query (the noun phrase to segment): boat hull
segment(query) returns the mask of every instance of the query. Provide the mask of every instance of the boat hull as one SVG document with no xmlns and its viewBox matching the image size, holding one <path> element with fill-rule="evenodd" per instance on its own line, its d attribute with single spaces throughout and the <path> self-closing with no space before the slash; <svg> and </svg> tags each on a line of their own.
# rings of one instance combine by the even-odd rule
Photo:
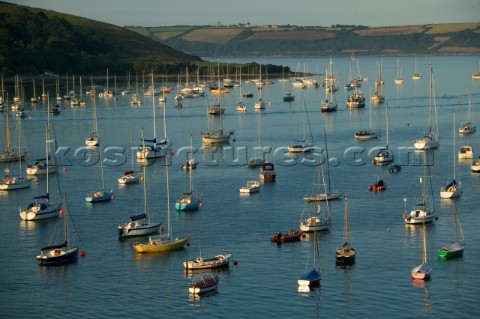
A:
<svg viewBox="0 0 480 319">
<path fill-rule="evenodd" d="M 438 251 L 437 252 L 437 256 L 443 258 L 454 258 L 462 256 L 464 251 L 464 244 L 460 243 L 455 243 L 450 245 L 443 247 Z"/>
<path fill-rule="evenodd" d="M 172 239 L 168 238 L 162 239 L 160 238 L 156 239 L 152 239 L 146 243 L 138 243 L 133 245 L 134 249 L 139 253 L 146 253 L 166 251 L 175 250 L 183 248 L 189 241 L 189 236 L 184 238 L 178 238 Z"/>
<path fill-rule="evenodd" d="M 46 219 L 56 217 L 59 215 L 59 211 L 61 210 L 62 206 L 63 205 L 59 203 L 57 204 L 49 205 L 44 209 L 40 210 L 34 209 L 29 209 L 21 211 L 20 212 L 20 216 L 22 220 L 31 221 Z"/>
<path fill-rule="evenodd" d="M 102 194 L 98 194 L 98 191 L 97 193 L 93 193 L 86 196 L 85 199 L 87 202 L 91 202 L 92 203 L 105 201 L 110 200 L 112 199 L 113 193 L 111 192 L 105 192 Z"/>
<path fill-rule="evenodd" d="M 312 270 L 301 276 L 297 281 L 299 286 L 312 287 L 318 287 L 320 284 L 321 279 L 321 275 L 320 272 L 315 269 L 312 269 Z"/>
<path fill-rule="evenodd" d="M 335 192 L 331 193 L 323 193 L 315 194 L 311 196 L 307 197 L 304 197 L 304 200 L 309 201 L 321 201 L 332 200 L 340 198 L 342 195 L 342 193 L 338 192 Z"/>
<path fill-rule="evenodd" d="M 59 249 L 51 250 L 46 253 L 42 253 L 42 254 L 37 256 L 37 260 L 39 261 L 40 265 L 55 265 L 64 264 L 72 262 L 76 260 L 78 256 L 78 247 L 67 249 Z"/>
<path fill-rule="evenodd" d="M 231 254 L 224 255 L 218 255 L 214 257 L 210 258 L 206 258 L 204 259 L 200 257 L 196 259 L 183 262 L 183 265 L 186 270 L 191 270 L 212 269 L 225 268 L 229 266 L 229 261 L 231 257 Z"/>
<path fill-rule="evenodd" d="M 138 226 L 131 227 L 130 228 L 128 224 L 126 225 L 119 225 L 118 228 L 119 240 L 122 240 L 128 238 L 143 236 L 150 235 L 158 232 L 159 228 L 162 223 L 160 222 L 158 223 L 143 223 L 136 225 Z"/>
<path fill-rule="evenodd" d="M 176 210 L 181 211 L 187 211 L 198 210 L 200 206 L 200 200 L 196 200 L 196 201 L 187 204 L 181 203 L 176 203 L 175 206 Z"/>
<path fill-rule="evenodd" d="M 432 272 L 432 268 L 426 264 L 422 263 L 421 265 L 414 267 L 411 271 L 412 278 L 415 279 L 426 280 L 430 278 Z"/>
</svg>

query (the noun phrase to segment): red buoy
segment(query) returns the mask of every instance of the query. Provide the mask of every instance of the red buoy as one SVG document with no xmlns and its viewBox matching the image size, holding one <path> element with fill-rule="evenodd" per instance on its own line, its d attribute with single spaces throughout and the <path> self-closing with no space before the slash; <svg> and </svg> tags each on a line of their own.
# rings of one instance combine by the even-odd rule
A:
<svg viewBox="0 0 480 319">
<path fill-rule="evenodd" d="M 60 210 L 59 213 L 61 215 L 63 215 L 63 210 Z"/>
<path fill-rule="evenodd" d="M 236 260 L 234 260 L 233 264 L 236 265 L 238 265 L 238 261 Z"/>
<path fill-rule="evenodd" d="M 112 195 L 111 198 L 114 199 L 115 199 L 115 195 Z"/>
<path fill-rule="evenodd" d="M 201 207 L 203 207 L 203 203 L 202 202 L 198 205 Z"/>
<path fill-rule="evenodd" d="M 68 170 L 64 167 L 63 170 L 65 172 Z"/>
<path fill-rule="evenodd" d="M 81 257 L 85 257 L 86 255 L 85 251 L 81 251 L 80 254 Z"/>
<path fill-rule="evenodd" d="M 162 233 L 164 231 L 164 227 L 160 227 L 162 228 L 160 229 Z"/>
</svg>

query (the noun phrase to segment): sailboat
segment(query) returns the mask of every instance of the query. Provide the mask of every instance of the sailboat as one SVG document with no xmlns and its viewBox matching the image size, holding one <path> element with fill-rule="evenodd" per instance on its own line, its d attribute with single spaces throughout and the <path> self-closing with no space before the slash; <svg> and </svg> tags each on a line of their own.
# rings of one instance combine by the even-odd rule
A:
<svg viewBox="0 0 480 319">
<path fill-rule="evenodd" d="M 167 233 L 154 236 L 149 236 L 149 240 L 143 243 L 139 242 L 134 244 L 133 247 L 138 253 L 145 253 L 176 250 L 183 248 L 187 244 L 189 240 L 189 236 L 179 237 L 174 237 L 172 230 L 170 216 L 170 202 L 169 179 L 168 170 L 169 166 L 168 161 L 170 156 L 165 156 L 166 162 L 165 167 L 166 175 L 166 183 L 167 205 L 167 218 L 168 224 L 167 229 Z"/>
<path fill-rule="evenodd" d="M 258 88 L 260 95 L 259 93 L 259 97 L 258 101 L 255 102 L 254 107 L 255 110 L 260 110 L 265 109 L 265 103 L 262 98 L 263 87 L 262 76 L 262 71 L 261 64 L 259 70 L 259 75 L 260 79 L 258 83 L 257 81 L 256 84 Z"/>
<path fill-rule="evenodd" d="M 404 220 L 406 224 L 420 224 L 432 222 L 436 218 L 436 214 L 434 205 L 433 194 L 431 187 L 430 186 L 431 200 L 427 196 L 427 174 L 426 176 L 427 167 L 429 168 L 427 153 L 425 151 L 424 158 L 424 174 L 423 178 L 424 179 L 420 178 L 420 183 L 423 183 L 422 196 L 421 201 L 417 203 L 412 211 L 408 215 L 405 207 L 403 215 Z M 405 206 L 408 198 L 404 198 L 404 199 Z M 430 183 L 431 185 L 431 176 L 429 176 Z"/>
<path fill-rule="evenodd" d="M 370 129 L 368 130 L 362 130 L 359 132 L 355 133 L 354 137 L 358 140 L 367 140 L 380 137 L 381 136 L 381 132 L 379 131 L 373 131 L 372 128 L 372 110 L 371 101 L 369 105 L 370 107 Z"/>
<path fill-rule="evenodd" d="M 30 100 L 31 103 L 37 103 L 36 88 L 35 82 L 35 78 L 32 79 L 33 90 L 33 94 Z"/>
<path fill-rule="evenodd" d="M 377 88 L 377 90 L 373 96 L 371 96 L 371 100 L 375 103 L 378 104 L 382 104 L 384 101 L 383 91 L 383 87 L 384 83 L 382 73 L 382 62 L 380 62 L 379 65 L 379 72 L 378 77 L 375 83 L 375 85 Z"/>
<path fill-rule="evenodd" d="M 41 253 L 36 257 L 40 264 L 41 265 L 50 265 L 63 264 L 75 261 L 78 255 L 78 247 L 74 247 L 69 245 L 68 231 L 68 219 L 69 211 L 67 207 L 66 196 L 64 196 L 62 214 L 59 216 L 63 216 L 63 233 L 64 237 L 63 239 L 63 243 L 56 245 L 51 245 L 41 248 Z"/>
<path fill-rule="evenodd" d="M 48 97 L 47 93 L 45 91 L 45 87 L 44 78 L 42 78 L 42 93 L 41 95 L 42 99 L 47 99 Z"/>
<path fill-rule="evenodd" d="M 71 106 L 78 106 L 80 103 L 78 99 L 76 98 L 75 87 L 75 77 L 73 74 L 72 79 L 72 96 L 71 103 L 70 101 Z"/>
<path fill-rule="evenodd" d="M 21 171 L 22 173 L 22 160 L 18 160 L 19 169 L 17 175 L 10 175 L 10 169 L 8 166 L 5 170 L 6 175 L 0 182 L 0 190 L 12 190 L 28 188 L 31 184 L 30 180 L 22 176 Z M 19 144 L 19 150 L 20 148 L 20 141 L 21 137 L 20 122 L 19 124 L 18 130 Z M 8 109 L 7 107 L 7 119 L 8 117 Z"/>
<path fill-rule="evenodd" d="M 455 156 L 456 146 L 455 140 L 456 142 L 455 131 L 455 120 L 456 116 L 454 111 L 453 124 L 453 176 L 453 180 L 450 182 L 445 186 L 441 187 L 440 192 L 440 193 L 441 198 L 456 198 L 461 196 L 462 192 L 462 185 L 460 181 L 457 181 L 456 176 L 456 160 Z"/>
<path fill-rule="evenodd" d="M 175 206 L 176 210 L 181 211 L 191 211 L 199 209 L 201 205 L 201 197 L 197 197 L 193 192 L 193 173 L 191 170 L 189 173 L 189 181 L 190 179 L 189 187 L 189 191 L 187 192 L 182 193 L 182 194 L 181 198 L 177 200 Z M 192 144 L 192 134 L 190 138 L 191 140 L 191 149 L 193 149 Z"/>
<path fill-rule="evenodd" d="M 412 80 L 420 80 L 422 79 L 422 75 L 421 74 L 417 72 L 417 65 L 416 61 L 417 59 L 415 55 L 414 62 L 414 68 L 413 73 L 411 77 Z"/>
<path fill-rule="evenodd" d="M 136 183 L 143 179 L 144 175 L 139 171 L 135 171 L 134 168 L 134 155 L 133 153 L 134 151 L 132 146 L 131 151 L 131 159 L 132 163 L 131 168 L 130 170 L 124 172 L 124 175 L 118 178 L 118 183 L 123 185 L 128 184 Z M 142 130 L 142 141 L 143 139 L 143 128 Z M 133 145 L 133 140 L 132 143 Z"/>
<path fill-rule="evenodd" d="M 167 156 L 169 152 L 171 144 L 167 139 L 166 130 L 166 110 L 165 106 L 163 109 L 164 135 L 164 139 L 161 140 L 159 144 L 157 144 L 156 131 L 155 101 L 155 94 L 152 94 L 152 101 L 153 123 L 153 139 L 151 140 L 144 139 L 142 142 L 149 142 L 153 144 L 145 145 L 145 143 L 138 147 L 137 154 L 137 160 L 142 160 L 156 158 L 161 158 Z M 152 88 L 154 91 L 154 77 L 152 71 L 151 78 L 152 84 Z"/>
<path fill-rule="evenodd" d="M 100 139 L 97 132 L 98 132 L 98 127 L 96 109 L 95 89 L 95 85 L 93 88 L 93 132 L 86 138 L 85 143 L 88 146 L 99 146 L 100 140 Z"/>
<path fill-rule="evenodd" d="M 459 133 L 462 134 L 468 134 L 475 133 L 476 131 L 476 127 L 471 124 L 472 120 L 473 120 L 472 115 L 471 95 L 471 93 L 469 89 L 468 112 L 468 122 L 462 122 L 459 128 Z"/>
<path fill-rule="evenodd" d="M 208 145 L 228 143 L 230 140 L 230 136 L 233 135 L 233 131 L 226 134 L 223 129 L 223 114 L 220 114 L 220 127 L 218 130 L 212 131 L 209 128 L 207 132 L 201 132 L 202 137 L 202 141 L 204 145 Z M 218 105 L 221 110 L 221 101 L 222 94 L 218 94 Z M 220 88 L 220 67 L 218 66 L 219 71 L 218 72 L 218 85 Z M 209 110 L 207 110 L 207 121 L 208 119 Z"/>
<path fill-rule="evenodd" d="M 304 274 L 299 277 L 297 281 L 300 291 L 308 290 L 311 288 L 320 286 L 321 277 L 321 273 L 319 267 L 319 249 L 317 241 L 317 235 L 314 229 L 313 236 L 314 240 L 313 247 L 313 267 L 308 271 Z"/>
<path fill-rule="evenodd" d="M 34 199 L 42 199 L 45 201 L 37 201 L 30 203 L 26 209 L 18 209 L 21 211 L 19 213 L 21 218 L 28 221 L 44 219 L 51 218 L 58 216 L 59 212 L 62 207 L 62 203 L 50 203 L 49 182 L 49 149 L 48 145 L 49 137 L 48 123 L 46 126 L 46 160 L 45 164 L 46 176 L 46 194 L 34 197 Z"/>
<path fill-rule="evenodd" d="M 101 98 L 109 98 L 114 97 L 112 96 L 116 94 L 110 90 L 109 89 L 109 71 L 107 67 L 106 80 L 106 87 L 105 87 L 103 92 L 100 92 L 98 96 Z"/>
<path fill-rule="evenodd" d="M 455 241 L 451 244 L 441 247 L 437 252 L 437 257 L 448 258 L 453 258 L 462 256 L 464 251 L 465 243 L 464 235 L 461 226 L 460 221 L 458 215 L 456 203 L 454 203 L 453 209 L 454 213 L 453 216 L 454 220 L 455 236 Z M 459 232 L 461 236 L 461 240 L 459 240 Z"/>
<path fill-rule="evenodd" d="M 103 167 L 102 150 L 100 149 L 98 150 L 101 173 L 102 188 L 99 190 L 88 194 L 85 198 L 86 201 L 91 203 L 100 202 L 104 201 L 111 200 L 113 196 L 113 190 L 106 190 L 105 188 L 104 175 Z"/>
<path fill-rule="evenodd" d="M 435 96 L 433 78 L 433 67 L 430 70 L 430 95 L 429 102 L 430 100 L 429 107 L 430 110 L 429 115 L 429 131 L 425 133 L 422 138 L 414 141 L 414 146 L 416 150 L 421 150 L 434 149 L 438 147 L 440 142 L 440 137 L 438 131 L 438 121 Z M 433 120 L 433 111 L 435 114 L 435 124 L 436 130 L 432 132 Z"/>
<path fill-rule="evenodd" d="M 261 125 L 262 121 L 262 116 L 260 111 L 258 114 L 258 123 L 257 127 L 258 133 L 258 146 L 254 148 L 254 156 L 248 160 L 248 167 L 256 167 L 260 166 L 264 163 L 266 162 L 264 155 L 262 151 L 261 141 L 262 127 Z"/>
<path fill-rule="evenodd" d="M 329 205 L 328 198 L 326 201 L 326 213 L 323 217 L 321 214 L 321 208 L 319 203 L 316 204 L 316 211 L 313 213 L 309 213 L 307 218 L 300 220 L 300 229 L 304 232 L 311 232 L 328 230 L 330 228 L 331 224 L 330 206 Z M 323 164 L 321 165 L 317 165 L 317 174 L 322 176 L 322 180 L 325 192 L 326 194 L 327 188 L 323 172 Z"/>
<path fill-rule="evenodd" d="M 25 158 L 25 152 L 13 150 L 11 145 L 10 124 L 10 119 L 8 101 L 8 92 L 7 94 L 6 105 L 5 110 L 6 108 L 6 123 L 5 127 L 6 131 L 6 136 L 7 150 L 5 151 L 0 152 L 0 163 L 8 162 L 21 161 Z"/>
<path fill-rule="evenodd" d="M 384 148 L 380 149 L 372 161 L 373 165 L 381 166 L 390 164 L 394 159 L 394 153 L 390 150 L 388 148 L 389 141 L 388 110 L 388 104 L 387 102 L 385 111 L 386 113 L 386 148 Z"/>
<path fill-rule="evenodd" d="M 329 163 L 328 150 L 326 133 L 326 129 L 324 128 L 325 150 L 326 155 L 327 173 L 328 184 L 326 184 L 327 188 L 322 193 L 320 190 L 320 180 L 319 180 L 317 185 L 318 189 L 317 193 L 307 197 L 304 197 L 304 200 L 309 201 L 321 201 L 332 200 L 337 199 L 341 197 L 342 193 L 338 191 L 335 191 L 331 185 L 330 172 Z M 320 175 L 318 175 L 318 180 L 320 177 Z"/>
<path fill-rule="evenodd" d="M 345 223 L 344 221 L 345 227 L 345 241 L 341 248 L 336 248 L 336 263 L 340 265 L 350 265 L 355 263 L 356 254 L 356 250 L 350 244 L 349 220 L 348 217 L 348 199 L 346 194 L 345 196 Z"/>
<path fill-rule="evenodd" d="M 311 129 L 310 121 L 309 120 L 307 107 L 304 98 L 304 104 L 303 102 L 305 113 L 303 129 L 304 128 L 303 134 L 303 138 L 297 141 L 299 143 L 293 144 L 288 146 L 288 151 L 292 153 L 303 153 L 312 151 L 313 149 L 314 144 L 313 137 Z M 310 135 L 311 136 L 307 137 L 307 123 L 309 129 Z"/>
<path fill-rule="evenodd" d="M 292 94 L 291 91 L 285 91 L 285 82 L 290 82 L 290 80 L 285 78 L 284 71 L 284 66 L 282 66 L 282 79 L 280 80 L 282 83 L 282 88 L 285 93 L 284 92 L 283 99 L 283 101 L 288 102 L 293 102 L 295 98 L 295 95 Z"/>
<path fill-rule="evenodd" d="M 243 101 L 243 97 L 244 99 L 242 92 L 243 84 L 242 80 L 242 76 L 241 67 L 240 69 L 240 73 L 239 77 L 240 83 L 239 88 L 240 86 L 239 95 L 239 101 L 237 105 L 237 112 L 246 112 L 247 110 L 247 106 Z"/>
<path fill-rule="evenodd" d="M 118 230 L 119 240 L 133 237 L 149 235 L 158 232 L 160 226 L 163 222 L 151 222 L 148 211 L 147 179 L 146 168 L 147 165 L 143 165 L 143 170 L 144 206 L 144 210 L 143 214 L 133 215 L 135 216 L 130 216 L 130 221 L 127 223 L 123 223 L 119 224 L 117 228 Z M 143 128 L 142 130 L 142 137 L 143 135 Z"/>
<path fill-rule="evenodd" d="M 50 121 L 49 98 L 48 101 L 48 108 L 47 117 L 45 147 L 45 158 L 37 159 L 33 165 L 29 165 L 26 170 L 28 175 L 44 175 L 53 174 L 57 172 L 57 167 L 55 163 L 49 165 L 50 149 L 49 143 L 51 142 L 49 134 L 50 132 Z"/>
<path fill-rule="evenodd" d="M 335 94 L 333 90 L 328 90 L 326 86 L 325 89 L 325 99 L 322 103 L 321 108 L 321 112 L 332 112 L 337 111 L 338 103 L 337 105 Z M 326 70 L 326 77 L 328 73 Z"/>
<path fill-rule="evenodd" d="M 138 83 L 138 75 L 136 72 L 136 89 L 135 93 L 132 94 L 131 100 L 130 104 L 139 106 L 143 103 L 142 102 L 139 98 Z"/>
<path fill-rule="evenodd" d="M 396 72 L 395 74 L 394 83 L 398 85 L 402 85 L 404 82 L 403 76 L 402 74 L 402 70 L 399 65 L 399 59 L 397 58 Z"/>
<path fill-rule="evenodd" d="M 423 240 L 422 251 L 422 263 L 419 265 L 414 267 L 411 271 L 411 275 L 413 279 L 422 280 L 426 280 L 430 278 L 432 272 L 432 268 L 427 264 L 427 253 L 426 234 L 425 219 L 423 219 L 422 226 L 422 235 Z"/>
</svg>

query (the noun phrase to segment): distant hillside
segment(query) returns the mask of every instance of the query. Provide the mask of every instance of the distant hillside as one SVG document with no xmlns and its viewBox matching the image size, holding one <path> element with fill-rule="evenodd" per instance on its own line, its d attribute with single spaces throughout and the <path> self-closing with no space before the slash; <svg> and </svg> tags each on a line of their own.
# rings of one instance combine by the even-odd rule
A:
<svg viewBox="0 0 480 319">
<path fill-rule="evenodd" d="M 456 24 L 442 24 L 384 27 L 371 28 L 364 26 L 347 26 L 339 25 L 330 27 L 272 26 L 252 26 L 246 25 L 224 26 L 185 26 L 163 27 L 125 27 L 139 33 L 176 49 L 193 55 L 206 57 L 221 56 L 315 56 L 349 55 L 353 52 L 360 55 L 399 55 L 426 54 L 431 55 L 454 54 L 480 54 L 480 23 L 458 23 Z"/>
<path fill-rule="evenodd" d="M 53 11 L 40 9 L 0 2 L 0 67 L 3 73 L 11 73 L 36 74 L 45 72 L 79 74 L 104 74 L 107 67 L 113 72 L 125 72 L 130 69 L 139 71 L 152 69 L 156 72 L 166 72 L 180 69 L 202 60 L 198 57 L 183 53 L 164 44 L 126 29 L 109 24 Z"/>
</svg>

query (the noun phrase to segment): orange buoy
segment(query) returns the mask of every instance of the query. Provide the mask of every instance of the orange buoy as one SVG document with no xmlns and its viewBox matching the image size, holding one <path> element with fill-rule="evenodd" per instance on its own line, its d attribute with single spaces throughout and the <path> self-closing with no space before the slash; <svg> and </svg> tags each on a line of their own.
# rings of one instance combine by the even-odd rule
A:
<svg viewBox="0 0 480 319">
<path fill-rule="evenodd" d="M 81 251 L 80 254 L 81 257 L 85 257 L 86 255 L 85 251 Z"/>
<path fill-rule="evenodd" d="M 238 261 L 236 260 L 234 260 L 233 264 L 236 265 L 238 265 Z"/>
</svg>

